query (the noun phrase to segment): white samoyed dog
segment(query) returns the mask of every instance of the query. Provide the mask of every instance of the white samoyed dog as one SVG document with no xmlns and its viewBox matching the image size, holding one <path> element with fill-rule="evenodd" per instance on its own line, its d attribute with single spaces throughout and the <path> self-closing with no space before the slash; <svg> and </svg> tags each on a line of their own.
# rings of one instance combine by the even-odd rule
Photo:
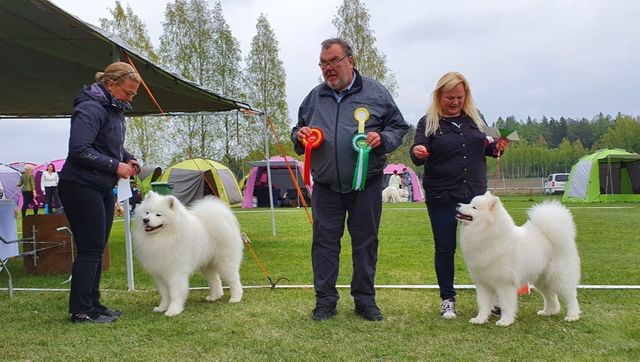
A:
<svg viewBox="0 0 640 362">
<path fill-rule="evenodd" d="M 189 209 L 184 206 L 173 196 L 164 196 L 150 191 L 135 211 L 135 225 L 134 232 L 135 252 L 145 270 L 152 276 L 160 295 L 160 304 L 152 310 L 174 317 L 182 312 L 189 292 L 189 277 L 199 270 L 207 280 L 209 289 L 208 301 L 215 301 L 223 297 L 222 279 L 230 285 L 230 303 L 236 303 L 241 301 L 243 293 L 240 277 L 240 269 L 243 253 L 243 243 L 238 221 L 228 206 L 217 198 L 207 197 L 194 203 Z"/>
<path fill-rule="evenodd" d="M 408 200 L 408 191 L 405 189 L 399 189 L 394 186 L 388 186 L 382 191 L 382 195 L 383 203 L 396 203 L 406 201 Z"/>
<path fill-rule="evenodd" d="M 382 195 L 383 203 L 395 203 L 400 202 L 400 191 L 397 187 L 393 186 L 388 186 L 382 191 Z"/>
<path fill-rule="evenodd" d="M 533 206 L 528 213 L 529 219 L 523 226 L 517 226 L 498 198 L 487 191 L 484 195 L 474 197 L 469 204 L 458 204 L 456 217 L 460 222 L 460 245 L 465 262 L 477 289 L 478 315 L 469 321 L 474 324 L 482 324 L 488 321 L 492 308 L 497 304 L 501 309 L 501 316 L 495 325 L 508 326 L 514 323 L 517 310 L 517 289 L 531 280 L 544 299 L 544 308 L 537 313 L 542 316 L 555 315 L 560 313 L 559 295 L 567 306 L 566 321 L 577 321 L 580 313 L 576 290 L 580 277 L 580 261 L 575 241 L 576 228 L 570 211 L 557 201 L 549 201 Z"/>
</svg>

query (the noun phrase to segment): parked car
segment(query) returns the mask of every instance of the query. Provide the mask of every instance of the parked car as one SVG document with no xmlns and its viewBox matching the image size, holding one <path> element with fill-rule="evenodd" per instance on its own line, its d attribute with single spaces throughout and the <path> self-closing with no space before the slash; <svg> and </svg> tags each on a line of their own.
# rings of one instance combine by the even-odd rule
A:
<svg viewBox="0 0 640 362">
<path fill-rule="evenodd" d="M 569 177 L 569 173 L 553 173 L 555 174 L 550 174 L 544 184 L 544 193 L 547 195 L 558 193 L 563 193 L 567 182 Z"/>
</svg>

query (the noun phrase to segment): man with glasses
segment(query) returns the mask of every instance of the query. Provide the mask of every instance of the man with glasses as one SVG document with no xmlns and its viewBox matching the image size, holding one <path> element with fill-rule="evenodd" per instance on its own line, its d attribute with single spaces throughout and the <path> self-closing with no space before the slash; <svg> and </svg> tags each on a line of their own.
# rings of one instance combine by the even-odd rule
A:
<svg viewBox="0 0 640 362">
<path fill-rule="evenodd" d="M 299 108 L 297 125 L 292 129 L 291 136 L 296 151 L 299 155 L 305 152 L 304 144 L 320 131 L 323 135 L 321 144 L 314 149 L 311 159 L 311 172 L 314 182 L 312 197 L 313 223 L 312 264 L 316 297 L 316 305 L 312 314 L 312 320 L 322 320 L 334 317 L 339 296 L 336 287 L 339 268 L 340 241 L 344 231 L 345 218 L 351 239 L 353 272 L 350 291 L 355 303 L 355 313 L 363 318 L 373 321 L 383 320 L 383 316 L 376 304 L 374 287 L 378 245 L 378 234 L 382 205 L 383 171 L 386 161 L 386 154 L 398 148 L 409 127 L 387 90 L 377 81 L 362 75 L 356 70 L 351 46 L 342 39 L 334 38 L 322 41 L 319 65 L 325 82 L 312 89 Z"/>
</svg>

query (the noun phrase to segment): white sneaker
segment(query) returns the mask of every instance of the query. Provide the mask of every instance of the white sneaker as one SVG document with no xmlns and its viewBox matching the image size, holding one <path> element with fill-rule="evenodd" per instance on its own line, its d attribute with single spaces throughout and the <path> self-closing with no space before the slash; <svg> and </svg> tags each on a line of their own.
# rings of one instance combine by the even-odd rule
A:
<svg viewBox="0 0 640 362">
<path fill-rule="evenodd" d="M 441 301 L 441 316 L 446 319 L 452 319 L 456 318 L 455 301 L 451 299 L 445 299 Z"/>
</svg>

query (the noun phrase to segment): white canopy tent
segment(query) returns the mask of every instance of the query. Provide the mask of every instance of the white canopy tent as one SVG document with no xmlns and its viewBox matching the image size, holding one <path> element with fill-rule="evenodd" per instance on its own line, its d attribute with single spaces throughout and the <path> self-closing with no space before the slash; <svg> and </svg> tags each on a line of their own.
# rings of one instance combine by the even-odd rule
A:
<svg viewBox="0 0 640 362">
<path fill-rule="evenodd" d="M 69 117 L 72 112 L 72 101 L 82 85 L 91 83 L 96 72 L 115 61 L 131 61 L 137 69 L 166 114 L 177 114 L 199 112 L 218 112 L 236 110 L 252 110 L 249 105 L 217 94 L 160 67 L 139 54 L 118 37 L 83 21 L 67 13 L 46 0 L 2 0 L 0 4 L 0 54 L 0 78 L 2 82 L 0 89 L 0 118 L 42 118 Z M 148 93 L 141 91 L 134 101 L 134 109 L 126 116 L 141 116 L 161 113 Z M 129 204 L 125 202 L 125 214 L 128 287 L 134 290 L 132 249 L 130 233 Z"/>
</svg>

